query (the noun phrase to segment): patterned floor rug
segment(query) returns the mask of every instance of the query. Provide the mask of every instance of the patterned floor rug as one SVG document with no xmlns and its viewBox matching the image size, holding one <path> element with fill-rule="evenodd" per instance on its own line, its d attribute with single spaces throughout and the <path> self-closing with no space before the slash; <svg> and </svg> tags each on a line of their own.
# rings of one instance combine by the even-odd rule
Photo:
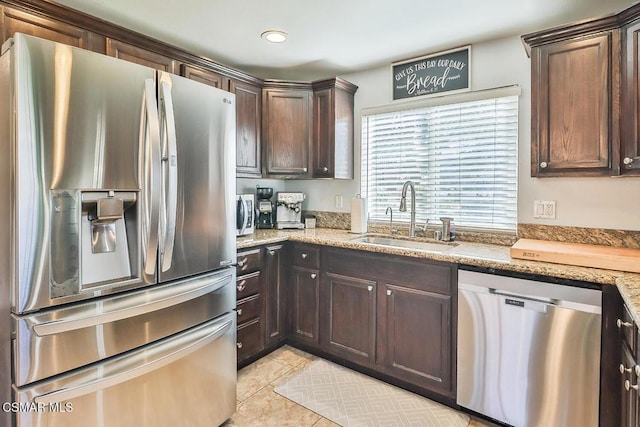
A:
<svg viewBox="0 0 640 427">
<path fill-rule="evenodd" d="M 344 427 L 376 426 L 467 427 L 471 419 L 466 415 L 440 404 L 325 360 L 318 359 L 276 387 L 275 392 L 295 402 Z"/>
</svg>

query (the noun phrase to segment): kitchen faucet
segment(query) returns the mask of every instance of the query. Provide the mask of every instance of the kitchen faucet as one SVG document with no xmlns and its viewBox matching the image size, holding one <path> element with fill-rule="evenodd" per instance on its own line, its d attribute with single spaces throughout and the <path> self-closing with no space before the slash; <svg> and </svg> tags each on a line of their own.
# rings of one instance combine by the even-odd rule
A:
<svg viewBox="0 0 640 427">
<path fill-rule="evenodd" d="M 415 195 L 415 190 L 414 185 L 412 181 L 409 180 L 404 183 L 402 190 L 399 211 L 402 212 L 406 212 L 406 199 L 407 187 L 410 187 L 411 191 L 411 216 L 409 232 L 409 237 L 415 237 L 415 216 L 416 212 L 415 210 L 416 206 Z"/>
</svg>

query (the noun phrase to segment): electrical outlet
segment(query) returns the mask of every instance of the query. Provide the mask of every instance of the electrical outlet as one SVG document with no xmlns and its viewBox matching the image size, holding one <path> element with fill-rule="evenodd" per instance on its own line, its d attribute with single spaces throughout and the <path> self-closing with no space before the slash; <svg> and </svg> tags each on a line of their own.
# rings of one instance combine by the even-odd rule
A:
<svg viewBox="0 0 640 427">
<path fill-rule="evenodd" d="M 534 200 L 534 218 L 551 219 L 556 219 L 556 201 Z"/>
<path fill-rule="evenodd" d="M 341 195 L 336 195 L 335 198 L 335 207 L 338 208 L 343 208 L 343 196 Z"/>
</svg>

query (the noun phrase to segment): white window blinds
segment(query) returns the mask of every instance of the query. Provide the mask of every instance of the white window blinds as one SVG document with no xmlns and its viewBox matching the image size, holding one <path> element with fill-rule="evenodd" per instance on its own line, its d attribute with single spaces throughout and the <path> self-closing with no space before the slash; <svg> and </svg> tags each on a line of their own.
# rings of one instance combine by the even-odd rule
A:
<svg viewBox="0 0 640 427">
<path fill-rule="evenodd" d="M 394 211 L 394 220 L 409 222 L 409 212 L 397 214 L 403 182 L 412 180 L 416 189 L 417 221 L 423 223 L 427 218 L 437 221 L 440 216 L 453 216 L 456 226 L 515 231 L 517 223 L 517 150 L 518 128 L 518 96 L 508 96 L 481 100 L 362 116 L 362 194 L 368 197 L 369 220 L 389 220 L 384 211 L 389 205 Z M 410 211 L 408 199 L 406 211 Z"/>
</svg>

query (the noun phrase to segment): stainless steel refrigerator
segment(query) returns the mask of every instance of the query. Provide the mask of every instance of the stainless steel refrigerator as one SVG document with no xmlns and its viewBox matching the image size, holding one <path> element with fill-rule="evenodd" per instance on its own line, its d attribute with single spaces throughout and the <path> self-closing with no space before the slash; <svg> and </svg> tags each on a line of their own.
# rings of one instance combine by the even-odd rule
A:
<svg viewBox="0 0 640 427">
<path fill-rule="evenodd" d="M 91 52 L 17 33 L 3 48 L 0 64 L 0 399 L 0 425 L 35 426 L 213 426 L 221 423 L 233 413 L 236 405 L 235 230 L 234 226 L 235 166 L 235 95 L 174 75 Z"/>
</svg>

